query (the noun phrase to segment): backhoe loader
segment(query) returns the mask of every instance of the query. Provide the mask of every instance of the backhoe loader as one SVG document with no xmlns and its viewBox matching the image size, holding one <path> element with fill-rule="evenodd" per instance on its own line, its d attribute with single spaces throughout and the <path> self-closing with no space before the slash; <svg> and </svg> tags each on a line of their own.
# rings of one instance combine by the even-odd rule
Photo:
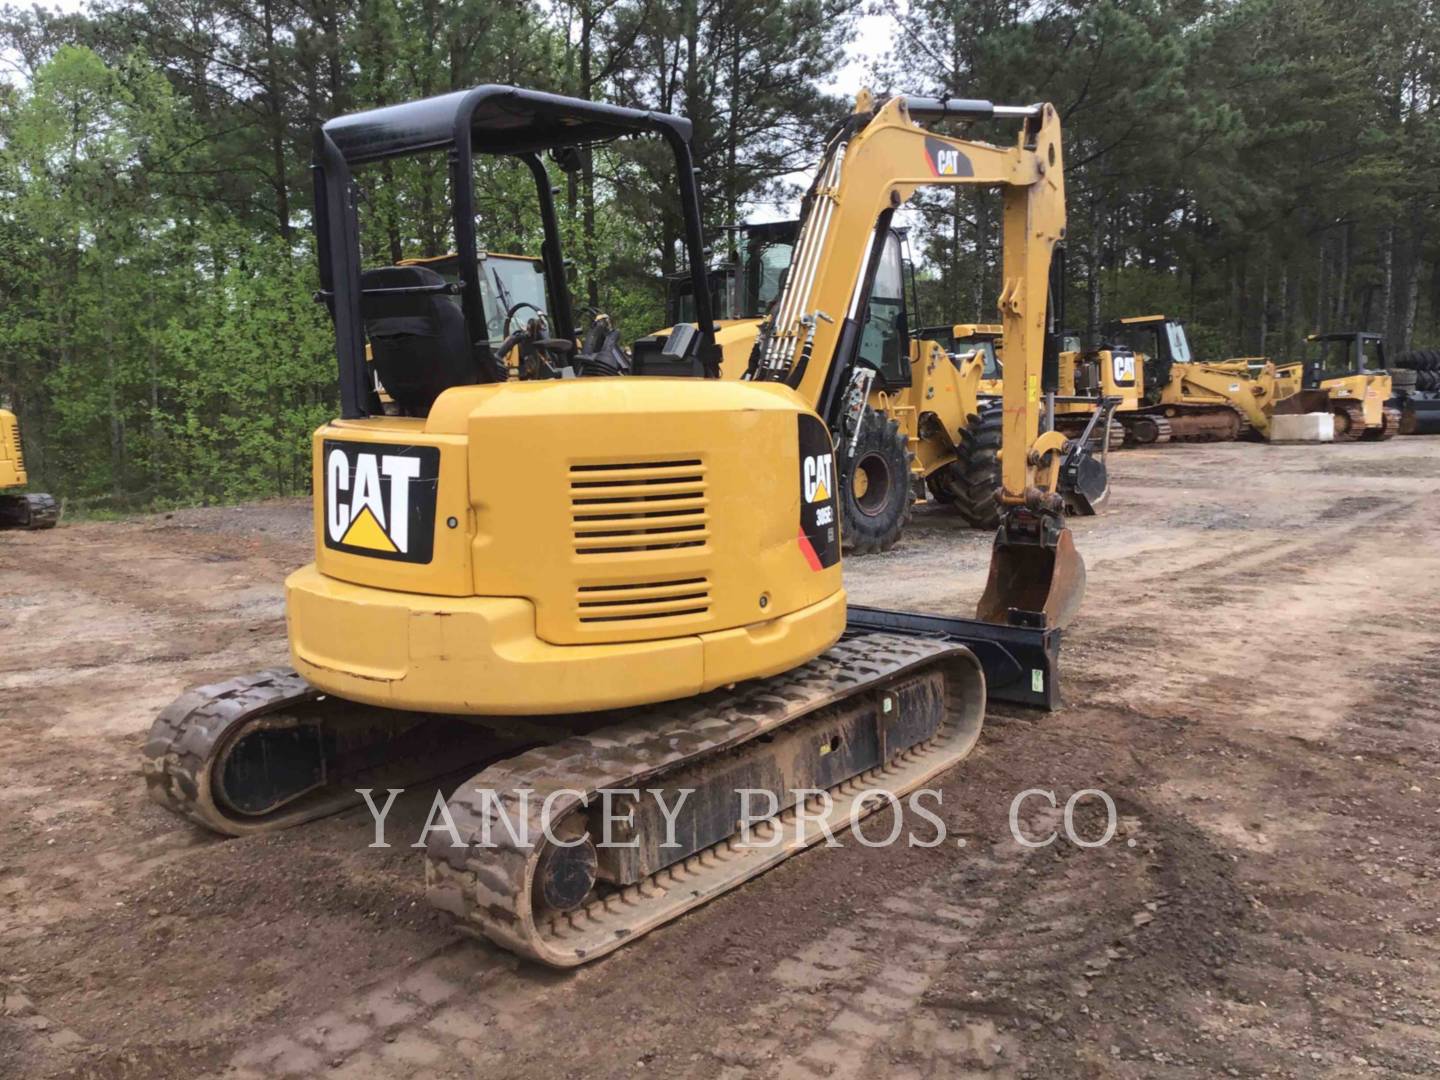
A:
<svg viewBox="0 0 1440 1080">
<path fill-rule="evenodd" d="M 52 528 L 58 523 L 59 507 L 55 499 L 47 494 L 6 490 L 25 487 L 28 481 L 17 417 L 8 409 L 0 408 L 0 529 L 13 528 L 35 530 Z"/>
<path fill-rule="evenodd" d="M 475 762 L 484 768 L 452 794 L 429 834 L 425 872 L 430 899 L 471 931 L 550 966 L 571 967 L 598 957 L 736 886 L 864 814 L 965 759 L 979 736 L 986 697 L 1053 706 L 1059 631 L 1078 609 L 1085 575 L 1055 493 L 1063 440 L 1037 428 L 1050 254 L 1065 226 L 1059 120 L 1053 107 L 896 97 L 839 127 L 808 209 L 794 269 L 750 380 L 721 380 L 688 120 L 499 85 L 333 118 L 315 136 L 316 213 L 321 293 L 335 324 L 342 415 L 314 432 L 315 560 L 285 582 L 292 669 L 266 671 L 188 692 L 159 714 L 143 752 L 152 797 L 203 826 L 231 836 L 279 830 L 359 802 L 356 790 L 395 787 Z M 940 182 L 1000 186 L 1004 198 L 1005 453 L 1001 522 L 976 620 L 847 607 L 842 580 L 836 454 L 827 419 L 853 398 L 864 311 L 883 256 L 890 214 L 919 185 Z M 577 148 L 637 137 L 660 139 L 672 155 L 697 312 L 693 330 L 667 345 L 703 366 L 708 379 L 602 377 L 572 316 L 546 153 L 573 163 Z M 531 341 L 547 358 L 531 378 L 512 378 L 489 349 L 475 250 L 474 154 L 514 155 L 531 170 L 545 236 L 546 323 L 567 333 Z M 362 269 L 354 172 L 422 152 L 449 159 L 457 280 L 420 266 Z M 917 119 L 1017 120 L 1018 140 L 1008 149 L 956 142 L 922 130 Z M 382 413 L 365 356 L 366 340 L 398 415 Z M 747 788 L 772 794 L 756 822 Z"/>
</svg>

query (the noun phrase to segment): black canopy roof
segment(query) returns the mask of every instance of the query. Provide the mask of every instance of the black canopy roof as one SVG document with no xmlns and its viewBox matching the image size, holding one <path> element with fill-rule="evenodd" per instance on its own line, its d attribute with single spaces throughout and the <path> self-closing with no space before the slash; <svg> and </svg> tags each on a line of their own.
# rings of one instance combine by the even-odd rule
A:
<svg viewBox="0 0 1440 1080">
<path fill-rule="evenodd" d="M 692 129 L 688 119 L 654 111 L 633 109 L 515 87 L 491 84 L 430 98 L 360 112 L 331 119 L 321 130 L 349 165 L 452 146 L 468 126 L 473 152 L 510 154 L 605 140 L 628 134 L 652 132 L 688 141 Z"/>
</svg>

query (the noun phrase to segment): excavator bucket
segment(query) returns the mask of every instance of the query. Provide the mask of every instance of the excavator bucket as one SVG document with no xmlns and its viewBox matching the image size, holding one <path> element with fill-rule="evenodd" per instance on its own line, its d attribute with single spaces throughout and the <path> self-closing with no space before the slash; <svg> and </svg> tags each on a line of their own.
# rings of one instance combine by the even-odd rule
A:
<svg viewBox="0 0 1440 1080">
<path fill-rule="evenodd" d="M 1003 524 L 996 536 L 987 584 L 977 608 L 977 619 L 1003 625 L 1025 624 L 1034 625 L 1043 617 L 1043 626 L 1064 628 L 1078 612 L 1085 592 L 1086 572 L 1083 560 L 1076 549 L 1069 529 L 1062 526 L 1054 532 L 1048 542 L 1009 538 Z"/>
</svg>

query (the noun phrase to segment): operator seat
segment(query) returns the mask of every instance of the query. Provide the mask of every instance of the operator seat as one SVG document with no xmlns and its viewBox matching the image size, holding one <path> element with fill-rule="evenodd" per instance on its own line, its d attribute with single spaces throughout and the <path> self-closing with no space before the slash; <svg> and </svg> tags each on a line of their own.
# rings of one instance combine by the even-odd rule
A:
<svg viewBox="0 0 1440 1080">
<path fill-rule="evenodd" d="M 466 323 L 460 306 L 450 294 L 438 290 L 447 280 L 430 268 L 419 266 L 388 266 L 367 270 L 361 273 L 361 313 L 375 369 L 383 386 L 404 415 L 425 416 L 438 395 L 448 388 L 483 381 L 480 359 L 467 341 Z M 376 290 L 418 289 L 436 287 L 438 291 L 381 293 Z"/>
</svg>

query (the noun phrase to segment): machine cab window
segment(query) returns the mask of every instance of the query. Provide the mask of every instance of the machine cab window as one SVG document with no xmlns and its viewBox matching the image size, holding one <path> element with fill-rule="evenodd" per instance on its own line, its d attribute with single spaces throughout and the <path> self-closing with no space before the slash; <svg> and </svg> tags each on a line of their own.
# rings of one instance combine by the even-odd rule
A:
<svg viewBox="0 0 1440 1080">
<path fill-rule="evenodd" d="M 887 236 L 871 290 L 858 353 L 859 360 L 878 370 L 888 386 L 904 386 L 910 383 L 908 339 L 904 294 L 904 271 L 902 245 L 899 236 L 892 231 Z"/>
</svg>

